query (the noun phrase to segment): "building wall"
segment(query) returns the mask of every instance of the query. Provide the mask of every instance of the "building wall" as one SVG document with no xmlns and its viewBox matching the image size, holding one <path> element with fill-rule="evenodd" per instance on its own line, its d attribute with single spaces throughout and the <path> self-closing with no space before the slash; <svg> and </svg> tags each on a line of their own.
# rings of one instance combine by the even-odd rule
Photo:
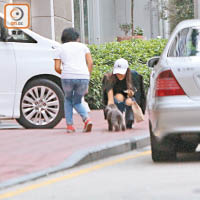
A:
<svg viewBox="0 0 200 200">
<path fill-rule="evenodd" d="M 198 18 L 199 20 L 200 16 L 200 4 L 199 0 L 194 0 L 194 12 L 195 18 Z"/>
<path fill-rule="evenodd" d="M 10 3 L 12 1 L 8 0 L 0 0 L 0 12 L 3 12 L 4 8 L 4 6 L 6 3 Z"/>
<path fill-rule="evenodd" d="M 131 23 L 131 0 L 95 0 L 95 3 L 93 0 L 89 0 L 90 10 L 89 15 L 90 21 L 89 19 L 90 28 L 89 26 L 90 38 L 90 43 L 96 43 L 94 44 L 104 43 L 110 41 L 115 41 L 118 36 L 124 36 L 124 32 L 119 28 L 120 24 L 127 24 Z M 144 30 L 144 34 L 146 38 L 157 37 L 159 34 L 158 14 L 156 9 L 152 9 L 152 5 L 151 5 L 149 0 L 134 0 L 134 25 L 135 29 L 138 26 Z M 131 30 L 128 34 L 131 35 Z"/>
<path fill-rule="evenodd" d="M 115 5 L 115 0 L 100 0 L 99 15 L 100 13 L 100 32 L 101 40 L 103 43 L 106 42 L 113 41 L 116 36 L 116 28 L 115 30 L 116 24 L 116 20 Z"/>
<path fill-rule="evenodd" d="M 54 0 L 54 17 L 55 29 L 54 27 L 55 33 L 55 37 L 56 41 L 60 41 L 61 35 L 64 28 L 71 27 L 73 26 L 73 11 L 72 0 Z"/>
<path fill-rule="evenodd" d="M 131 23 L 131 9 L 130 5 L 131 1 L 129 0 L 124 1 L 122 0 L 115 0 L 115 13 L 116 21 L 115 26 L 116 32 L 116 36 L 124 36 L 124 32 L 119 28 L 120 24 L 127 24 Z M 129 34 L 130 36 L 130 33 Z"/>
<path fill-rule="evenodd" d="M 53 39 L 60 41 L 60 38 L 63 28 L 72 26 L 72 5 L 71 0 L 60 1 L 60 0 L 32 0 L 31 8 L 32 10 L 32 30 L 48 38 Z"/>
<path fill-rule="evenodd" d="M 126 34 L 119 28 L 120 24 L 131 24 L 131 0 L 95 0 L 99 2 L 99 19 L 96 21 L 95 25 L 89 28 L 95 29 L 96 28 L 100 30 L 98 34 L 99 34 L 100 41 L 98 42 L 102 43 L 116 40 L 117 36 L 123 36 Z M 166 24 L 162 23 L 160 17 L 159 9 L 159 4 L 160 0 L 134 0 L 134 29 L 138 26 L 144 30 L 144 35 L 147 39 L 154 38 L 159 36 L 163 37 L 166 35 L 162 32 L 166 30 L 161 26 L 166 26 Z M 94 14 L 93 16 L 89 16 L 93 19 L 95 18 Z M 128 35 L 131 35 L 131 31 L 130 31 Z M 98 22 L 100 27 L 97 27 Z M 98 6 L 94 9 L 97 10 Z M 95 42 L 93 39 L 92 43 Z"/>
<path fill-rule="evenodd" d="M 100 32 L 101 32 L 100 21 L 100 12 L 99 8 L 100 2 L 99 0 L 88 0 L 88 15 L 89 33 L 89 43 L 94 44 L 98 44 L 102 43 Z"/>
<path fill-rule="evenodd" d="M 63 1 L 57 0 L 0 0 L 0 11 L 3 12 L 3 7 L 5 3 L 28 3 L 31 7 L 31 26 L 30 28 L 35 32 L 41 35 L 51 39 L 55 39 L 60 42 L 60 38 L 63 28 L 72 26 L 72 0 L 67 0 Z"/>
<path fill-rule="evenodd" d="M 150 38 L 151 36 L 151 10 L 149 0 L 145 0 L 139 1 L 141 0 L 135 0 L 134 11 L 134 27 L 136 28 L 137 26 L 141 27 L 144 31 L 144 34 L 146 38 Z"/>
<path fill-rule="evenodd" d="M 150 7 L 149 0 L 134 0 L 134 28 L 138 27 L 137 26 L 141 27 L 144 31 L 144 35 L 148 38 L 152 37 L 151 36 L 150 16 Z M 127 24 L 131 23 L 131 0 L 125 0 L 127 1 L 121 0 L 116 0 L 116 4 L 115 8 L 116 12 L 116 31 L 119 37 L 124 35 L 124 32 L 120 29 L 119 25 L 122 24 Z M 129 32 L 129 35 L 131 35 L 131 32 Z"/>
<path fill-rule="evenodd" d="M 119 25 L 126 23 L 131 23 L 131 0 L 88 0 L 88 13 L 89 39 L 89 43 L 93 43 L 98 44 L 107 42 L 111 41 L 115 41 L 117 36 L 123 36 L 124 32 L 120 30 Z M 60 37 L 62 32 L 64 28 L 73 26 L 73 18 L 74 14 L 73 7 L 73 0 L 5 0 L 0 0 L 0 11 L 3 11 L 3 5 L 10 2 L 17 3 L 19 2 L 24 3 L 29 3 L 31 7 L 31 29 L 39 34 L 48 38 L 53 39 L 60 41 Z M 134 25 L 135 29 L 138 26 L 142 28 L 147 39 L 156 37 L 161 35 L 164 36 L 163 30 L 165 31 L 166 24 L 162 23 L 159 18 L 159 9 L 158 2 L 163 0 L 134 0 Z M 198 0 L 195 0 L 197 3 L 198 5 Z"/>
</svg>

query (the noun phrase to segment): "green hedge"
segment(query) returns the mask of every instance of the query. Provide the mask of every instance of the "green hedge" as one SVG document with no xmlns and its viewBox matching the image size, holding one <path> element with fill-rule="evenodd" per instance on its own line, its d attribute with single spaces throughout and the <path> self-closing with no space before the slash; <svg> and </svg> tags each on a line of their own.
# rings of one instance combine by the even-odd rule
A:
<svg viewBox="0 0 200 200">
<path fill-rule="evenodd" d="M 103 75 L 107 72 L 112 70 L 115 60 L 122 58 L 128 60 L 129 66 L 130 68 L 135 70 L 142 75 L 143 75 L 144 79 L 145 89 L 147 90 L 149 83 L 149 78 L 150 70 L 146 64 L 149 58 L 154 56 L 158 56 L 162 53 L 163 49 L 166 44 L 166 40 L 161 39 L 143 40 L 138 39 L 134 40 L 127 40 L 120 42 L 112 42 L 100 45 L 89 45 L 93 60 L 94 64 L 91 78 L 89 87 L 89 91 L 85 98 L 89 105 L 91 109 L 102 109 L 102 94 L 101 83 Z"/>
</svg>

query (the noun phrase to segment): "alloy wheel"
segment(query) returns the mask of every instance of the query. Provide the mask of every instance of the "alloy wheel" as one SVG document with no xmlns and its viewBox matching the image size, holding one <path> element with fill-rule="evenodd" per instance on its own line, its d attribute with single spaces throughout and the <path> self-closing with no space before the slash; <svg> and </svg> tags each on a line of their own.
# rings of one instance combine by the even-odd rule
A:
<svg viewBox="0 0 200 200">
<path fill-rule="evenodd" d="M 46 125 L 53 121 L 56 117 L 57 116 L 59 111 L 60 105 L 58 97 L 54 91 L 48 87 L 44 86 L 36 86 L 31 88 L 27 91 L 23 97 L 22 102 L 22 111 L 25 118 L 31 123 L 35 125 Z"/>
</svg>

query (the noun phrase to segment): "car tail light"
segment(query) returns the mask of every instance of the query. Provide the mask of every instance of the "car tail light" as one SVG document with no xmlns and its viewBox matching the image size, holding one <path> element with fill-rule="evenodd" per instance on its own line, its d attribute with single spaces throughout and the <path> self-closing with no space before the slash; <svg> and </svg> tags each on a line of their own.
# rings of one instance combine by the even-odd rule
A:
<svg viewBox="0 0 200 200">
<path fill-rule="evenodd" d="M 160 97 L 166 96 L 181 95 L 185 95 L 185 93 L 184 91 L 179 84 L 176 79 L 171 70 L 169 70 L 161 72 L 157 78 L 156 83 L 156 87 L 155 96 Z"/>
</svg>

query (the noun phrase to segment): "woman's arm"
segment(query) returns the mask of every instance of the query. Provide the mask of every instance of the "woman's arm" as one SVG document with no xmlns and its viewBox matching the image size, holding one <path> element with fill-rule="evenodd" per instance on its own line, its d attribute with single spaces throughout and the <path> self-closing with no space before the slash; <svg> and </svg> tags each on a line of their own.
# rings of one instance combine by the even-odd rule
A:
<svg viewBox="0 0 200 200">
<path fill-rule="evenodd" d="M 107 105 L 112 104 L 114 104 L 114 100 L 113 89 L 110 89 L 107 93 L 108 100 Z"/>
<path fill-rule="evenodd" d="M 54 68 L 55 66 L 55 71 L 60 74 L 61 74 L 61 60 L 59 59 L 55 59 L 55 63 Z"/>
<path fill-rule="evenodd" d="M 92 57 L 90 53 L 86 53 L 86 61 L 90 75 L 92 73 L 93 63 Z"/>
</svg>

